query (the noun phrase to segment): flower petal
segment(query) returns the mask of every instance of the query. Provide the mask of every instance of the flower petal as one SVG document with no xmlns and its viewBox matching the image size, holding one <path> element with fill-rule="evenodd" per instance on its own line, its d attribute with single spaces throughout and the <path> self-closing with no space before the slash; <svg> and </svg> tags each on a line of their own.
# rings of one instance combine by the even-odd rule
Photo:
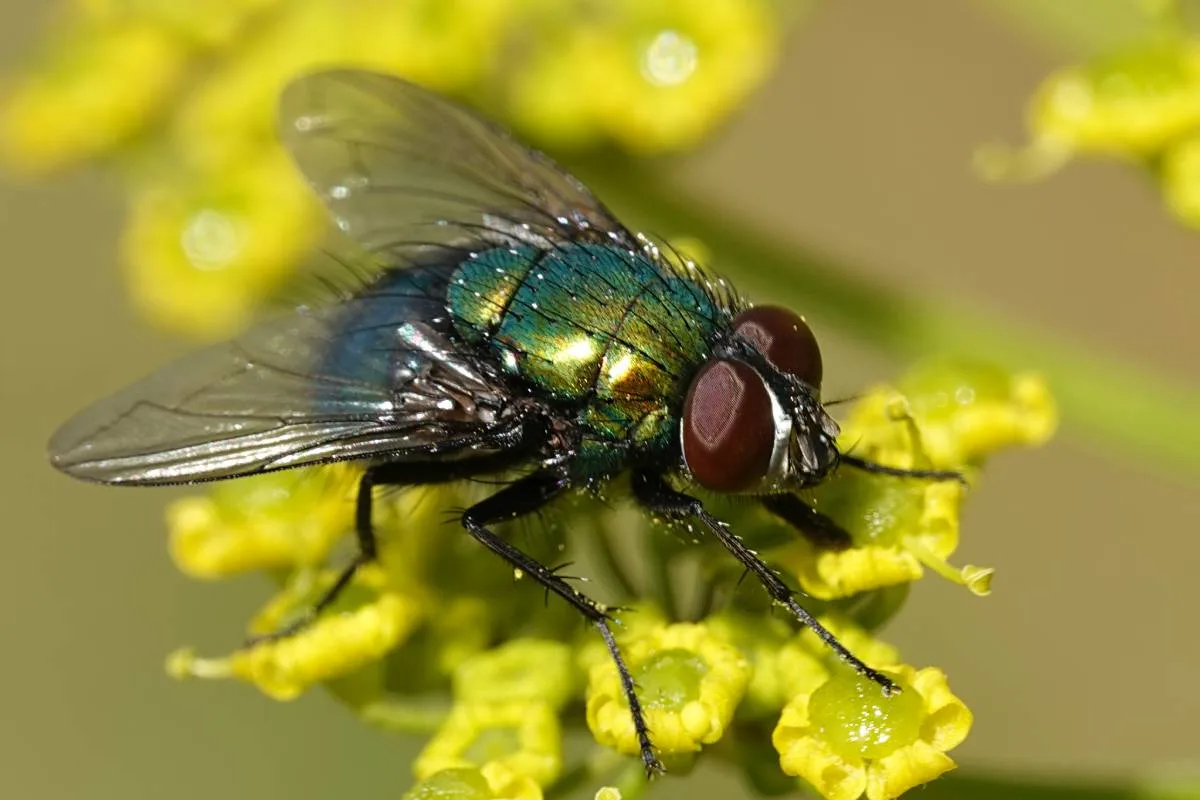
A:
<svg viewBox="0 0 1200 800">
<path fill-rule="evenodd" d="M 870 800 L 891 800 L 898 797 L 910 789 L 933 780 L 956 766 L 954 762 L 942 752 L 926 742 L 919 740 L 870 764 L 867 771 L 866 797 Z"/>
</svg>

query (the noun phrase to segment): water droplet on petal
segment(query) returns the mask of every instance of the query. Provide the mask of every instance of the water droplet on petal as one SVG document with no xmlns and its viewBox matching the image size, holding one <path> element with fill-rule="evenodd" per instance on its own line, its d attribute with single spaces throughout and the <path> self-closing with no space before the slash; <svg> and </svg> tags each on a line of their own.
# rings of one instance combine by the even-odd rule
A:
<svg viewBox="0 0 1200 800">
<path fill-rule="evenodd" d="M 208 270 L 219 269 L 226 266 L 237 257 L 241 249 L 244 237 L 235 219 L 227 215 L 212 209 L 203 209 L 192 216 L 185 224 L 180 237 L 180 244 L 187 258 L 198 268 Z"/>
<path fill-rule="evenodd" d="M 642 72 L 647 81 L 657 86 L 673 86 L 685 82 L 695 71 L 698 61 L 698 49 L 692 40 L 676 31 L 668 29 L 660 32 L 656 35 L 644 52 L 642 62 Z"/>
</svg>

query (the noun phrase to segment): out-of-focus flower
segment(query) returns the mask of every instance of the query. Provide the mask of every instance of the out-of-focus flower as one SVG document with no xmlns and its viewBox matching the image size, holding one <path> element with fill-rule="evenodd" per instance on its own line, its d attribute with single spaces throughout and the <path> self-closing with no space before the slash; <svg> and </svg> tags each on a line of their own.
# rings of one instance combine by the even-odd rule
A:
<svg viewBox="0 0 1200 800">
<path fill-rule="evenodd" d="M 123 242 L 124 258 L 135 300 L 143 312 L 160 324 L 206 338 L 226 336 L 242 328 L 258 306 L 280 290 L 299 260 L 313 248 L 323 235 L 320 209 L 282 153 L 272 148 L 213 172 L 193 174 L 142 186 L 134 194 L 130 221 Z"/>
<path fill-rule="evenodd" d="M 555 641 L 521 638 L 512 640 L 493 650 L 477 654 L 465 660 L 456 667 L 453 677 L 453 694 L 456 701 L 468 704 L 493 704 L 518 701 L 536 701 L 557 709 L 562 707 L 572 695 L 574 687 L 573 653 L 568 645 Z"/>
<path fill-rule="evenodd" d="M 465 703 L 456 705 L 445 722 L 421 752 L 414 764 L 414 771 L 418 779 L 428 778 L 445 769 L 478 767 L 482 769 L 491 764 L 499 764 L 515 775 L 526 776 L 545 788 L 556 780 L 562 769 L 561 732 L 556 712 L 548 704 L 535 701 L 518 701 L 497 704 L 481 703 Z"/>
<path fill-rule="evenodd" d="M 194 577 L 217 578 L 253 570 L 288 569 L 322 564 L 332 545 L 352 528 L 353 494 L 358 471 L 342 464 L 323 469 L 283 471 L 215 485 L 211 493 L 183 498 L 168 507 L 167 520 L 173 558 L 181 570 Z"/>
<path fill-rule="evenodd" d="M 187 46 L 173 32 L 151 23 L 135 21 L 124 24 L 81 26 L 62 33 L 34 69 L 16 79 L 10 77 L 0 112 L 0 155 L 10 167 L 27 172 L 45 172 L 104 155 L 127 142 L 164 114 L 164 106 L 174 97 L 184 79 L 190 56 Z"/>
<path fill-rule="evenodd" d="M 290 1 L 271 19 L 271 23 L 226 51 L 207 74 L 176 108 L 169 128 L 170 142 L 183 159 L 202 167 L 240 160 L 276 148 L 275 129 L 280 94 L 289 80 L 316 68 L 347 64 L 352 46 L 344 10 L 358 5 L 337 3 L 333 0 Z M 286 183 L 288 193 L 310 193 L 296 176 Z"/>
<path fill-rule="evenodd" d="M 608 135 L 632 151 L 657 151 L 691 146 L 728 114 L 761 82 L 778 55 L 780 36 L 770 4 L 761 0 L 720 0 L 702 5 L 678 0 L 623 0 L 590 9 L 583 22 L 565 21 L 557 35 L 519 67 L 511 84 L 508 103 L 517 124 L 532 135 L 556 146 L 581 146 Z"/>
<path fill-rule="evenodd" d="M 750 679 L 750 664 L 736 648 L 715 636 L 702 624 L 663 625 L 622 642 L 623 652 L 636 685 L 649 729 L 653 731 L 657 748 L 664 754 L 685 754 L 699 751 L 702 745 L 719 741 L 729 723 Z M 598 741 L 626 754 L 637 754 L 640 748 L 616 667 L 609 660 L 590 667 L 586 702 L 588 726 Z"/>
<path fill-rule="evenodd" d="M 1172 143 L 1200 129 L 1200 45 L 1180 34 L 1173 33 L 1138 42 L 1121 51 L 1100 56 L 1090 63 L 1069 67 L 1052 74 L 1041 85 L 1030 104 L 1029 125 L 1033 142 L 1023 151 L 1014 152 L 998 146 L 983 148 L 977 155 L 977 166 L 985 177 L 1000 180 L 1032 180 L 1056 170 L 1074 154 L 1095 154 L 1142 161 L 1155 157 Z"/>
<path fill-rule="evenodd" d="M 854 800 L 864 794 L 871 800 L 889 800 L 954 768 L 954 763 L 945 753 L 965 740 L 973 718 L 964 704 L 950 692 L 945 676 L 938 669 L 928 668 L 918 671 L 903 664 L 887 670 L 904 690 L 899 694 L 885 697 L 879 686 L 843 668 L 815 689 L 797 694 L 783 711 L 773 735 L 773 743 L 780 756 L 780 765 L 786 773 L 803 778 L 828 800 Z"/>
<path fill-rule="evenodd" d="M 1126 51 L 1106 55 L 1085 66 L 1065 69 L 1049 77 L 1036 95 L 1031 112 L 1031 124 L 1036 137 L 1054 140 L 1077 152 L 1139 157 L 1151 154 L 1200 125 L 1200 46 L 1178 36 L 1138 43 Z"/>
<path fill-rule="evenodd" d="M 727 611 L 706 619 L 706 625 L 714 635 L 736 646 L 749 663 L 751 676 L 746 689 L 745 697 L 738 709 L 738 717 L 757 719 L 776 714 L 799 687 L 807 684 L 806 674 L 811 674 L 818 683 L 826 676 L 818 658 L 806 653 L 798 662 L 788 658 L 785 666 L 780 657 L 782 652 L 795 637 L 794 629 L 784 619 L 734 611 Z"/>
<path fill-rule="evenodd" d="M 1159 18 L 1158 31 L 1117 51 L 1101 54 L 1088 62 L 1059 70 L 1045 79 L 1031 100 L 1028 115 L 1032 142 L 1021 151 L 991 144 L 976 152 L 976 166 L 983 177 L 994 180 L 1035 180 L 1052 173 L 1077 154 L 1119 158 L 1158 174 L 1166 206 L 1181 222 L 1200 228 L 1200 149 L 1196 144 L 1200 131 L 1200 41 L 1183 24 L 1174 3 L 1147 4 L 1148 11 Z"/>
<path fill-rule="evenodd" d="M 189 41 L 199 47 L 213 48 L 231 45 L 247 26 L 264 13 L 280 5 L 282 0 L 156 0 L 74 0 L 74 4 L 88 21 L 110 24 L 141 22 L 164 27 L 182 39 Z"/>
<path fill-rule="evenodd" d="M 284 638 L 259 641 L 220 659 L 199 659 L 186 650 L 173 655 L 168 662 L 168 670 L 177 677 L 235 678 L 249 682 L 274 699 L 289 700 L 298 696 L 311 685 L 343 676 L 369 664 L 375 663 L 409 636 L 426 613 L 425 604 L 417 597 L 383 590 L 384 578 L 379 569 L 359 569 L 354 583 L 378 594 L 352 609 L 334 610 L 322 615 L 297 633 Z M 283 628 L 282 604 L 274 602 L 251 626 L 260 635 Z M 313 598 L 312 594 L 288 595 L 287 610 L 293 614 L 304 611 Z M 323 589 L 335 578 L 329 573 L 313 589 Z"/>
<path fill-rule="evenodd" d="M 362 0 L 351 6 L 337 5 L 346 9 L 351 40 L 350 63 L 400 75 L 429 88 L 458 95 L 494 79 L 514 39 L 523 36 L 521 29 L 529 0 L 388 0 Z"/>
<path fill-rule="evenodd" d="M 840 442 L 844 452 L 895 468 L 963 470 L 968 478 L 988 454 L 1007 446 L 1041 444 L 1053 433 L 1057 416 L 1046 385 L 1034 375 L 1013 375 L 989 365 L 964 361 L 936 361 L 916 366 L 893 387 L 879 387 L 857 402 L 844 424 Z M 988 593 L 991 570 L 970 565 L 956 569 L 945 561 L 957 547 L 960 505 L 967 491 L 960 482 L 883 476 L 845 468 L 805 496 L 814 508 L 841 524 L 852 538 L 849 548 L 835 549 L 800 540 L 787 546 L 774 559 L 795 573 L 806 591 L 820 598 L 834 598 L 918 579 L 926 567 L 980 594 Z"/>
<path fill-rule="evenodd" d="M 886 429 L 869 421 L 854 429 L 858 415 L 875 418 L 878 411 L 856 403 L 855 414 L 849 421 L 847 439 L 859 442 L 858 448 L 869 450 L 874 458 L 894 466 L 906 456 L 912 460 L 920 449 L 933 468 L 978 467 L 988 455 L 1011 446 L 1039 446 L 1049 440 L 1057 427 L 1057 412 L 1051 393 L 1041 376 L 1029 373 L 1012 373 L 993 364 L 965 359 L 933 359 L 913 366 L 898 381 L 895 388 L 903 397 L 888 398 L 886 411 L 895 419 L 911 418 L 913 425 L 895 424 Z"/>
</svg>

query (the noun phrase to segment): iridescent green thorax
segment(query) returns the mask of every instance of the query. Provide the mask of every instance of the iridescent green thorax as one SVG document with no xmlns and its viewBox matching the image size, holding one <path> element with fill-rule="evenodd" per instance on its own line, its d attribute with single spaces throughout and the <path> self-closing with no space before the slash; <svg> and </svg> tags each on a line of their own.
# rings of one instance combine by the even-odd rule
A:
<svg viewBox="0 0 1200 800">
<path fill-rule="evenodd" d="M 468 340 L 491 348 L 503 368 L 559 403 L 579 405 L 578 420 L 584 428 L 583 468 L 594 474 L 615 470 L 628 451 L 651 452 L 670 446 L 675 435 L 679 412 L 691 375 L 708 356 L 716 336 L 728 323 L 732 309 L 700 282 L 643 254 L 592 244 L 565 244 L 547 252 L 530 247 L 487 250 L 458 269 L 451 282 L 448 298 L 458 331 Z"/>
</svg>

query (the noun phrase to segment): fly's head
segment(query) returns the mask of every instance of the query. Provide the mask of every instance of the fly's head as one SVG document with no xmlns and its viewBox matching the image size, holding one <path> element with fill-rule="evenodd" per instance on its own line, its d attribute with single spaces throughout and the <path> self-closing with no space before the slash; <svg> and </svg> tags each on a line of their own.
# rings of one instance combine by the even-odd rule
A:
<svg viewBox="0 0 1200 800">
<path fill-rule="evenodd" d="M 686 396 L 680 428 L 684 466 L 694 480 L 708 490 L 727 493 L 769 493 L 791 491 L 819 483 L 837 466 L 840 456 L 835 442 L 840 429 L 819 401 L 823 364 L 818 343 L 804 319 L 781 307 L 761 306 L 744 311 L 733 319 L 727 339 L 695 374 Z"/>
</svg>

